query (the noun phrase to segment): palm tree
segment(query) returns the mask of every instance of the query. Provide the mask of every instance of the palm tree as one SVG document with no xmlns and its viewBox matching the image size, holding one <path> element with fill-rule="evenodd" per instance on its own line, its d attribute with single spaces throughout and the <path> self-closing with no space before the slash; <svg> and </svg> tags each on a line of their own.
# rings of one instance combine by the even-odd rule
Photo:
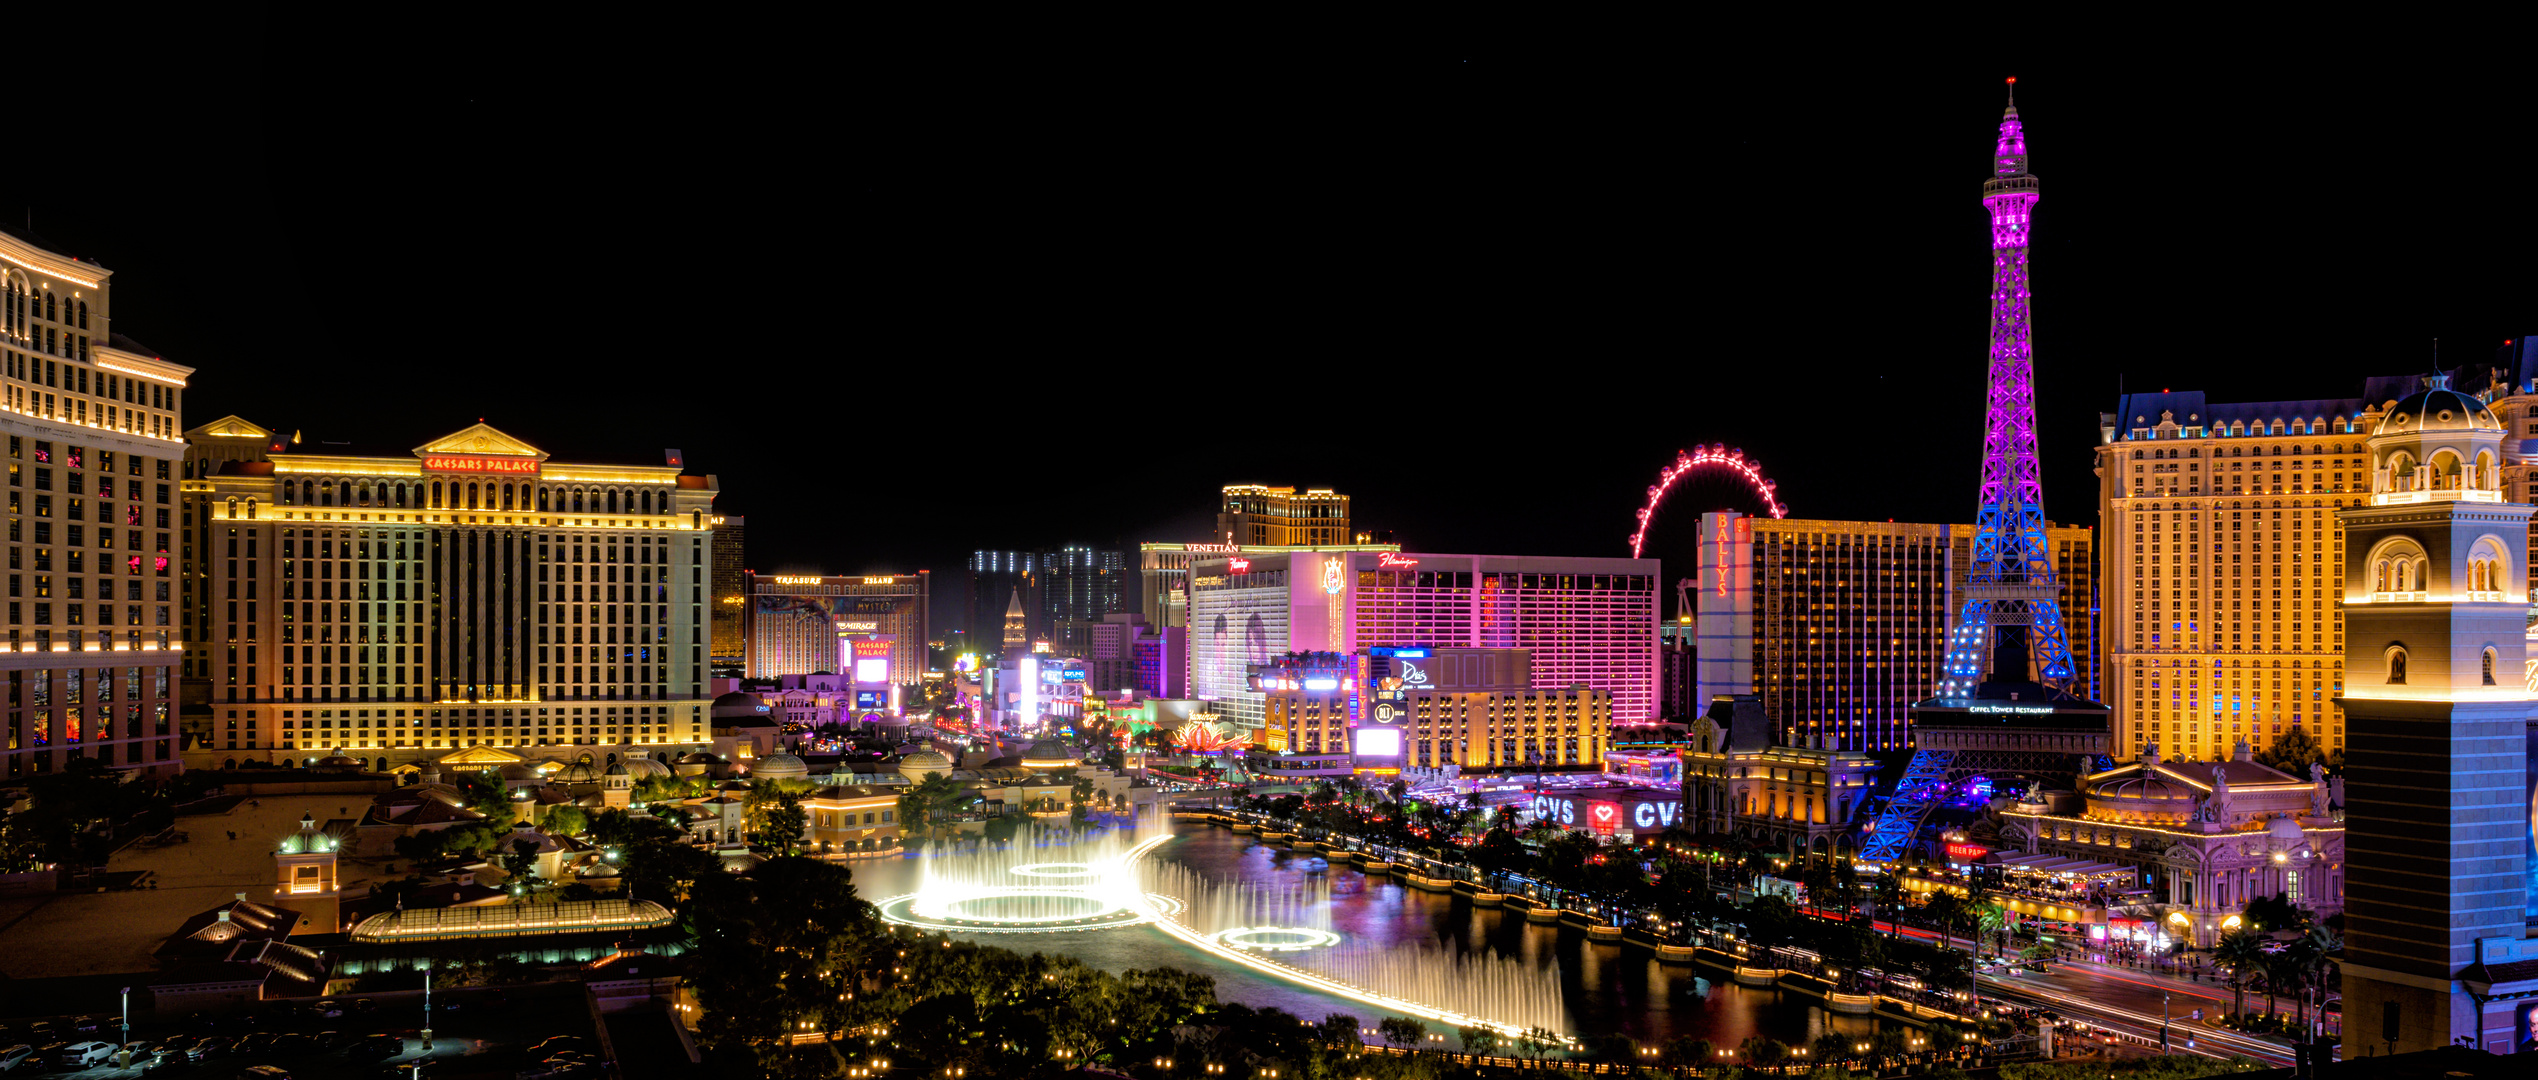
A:
<svg viewBox="0 0 2538 1080">
<path fill-rule="evenodd" d="M 1995 955 L 2006 955 L 1998 936 L 2004 935 L 2009 924 L 2009 913 L 2004 905 L 1987 903 L 1982 905 L 1976 913 L 1975 921 L 1979 932 L 1986 939 L 1993 940 Z M 1976 953 L 1979 957 L 1979 942 Z"/>
<path fill-rule="evenodd" d="M 2243 1015 L 2245 981 L 2263 961 L 2266 955 L 2262 947 L 2262 939 L 2242 927 L 2223 934 L 2214 947 L 2214 960 L 2230 965 L 2230 982 L 2234 995 L 2233 1016 Z"/>
<path fill-rule="evenodd" d="M 2283 953 L 2293 965 L 2299 988 L 2299 1020 L 2303 1042 L 2309 1039 L 2308 985 L 2323 984 L 2326 977 L 2330 954 L 2341 950 L 2344 944 L 2334 931 L 2323 925 L 2313 925 L 2307 934 Z"/>
</svg>

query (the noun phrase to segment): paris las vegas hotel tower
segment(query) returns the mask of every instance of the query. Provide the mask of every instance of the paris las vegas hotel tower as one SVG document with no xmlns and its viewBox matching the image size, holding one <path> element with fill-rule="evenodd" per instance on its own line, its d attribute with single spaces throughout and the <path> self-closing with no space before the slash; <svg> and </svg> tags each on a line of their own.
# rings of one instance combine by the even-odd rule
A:
<svg viewBox="0 0 2538 1080">
<path fill-rule="evenodd" d="M 6 354 L 0 414 L 8 451 L 7 619 L 5 760 L 8 777 L 59 771 L 82 757 L 118 770 L 174 770 L 177 744 L 171 712 L 180 641 L 173 616 L 180 561 L 173 524 L 176 463 L 182 459 L 180 408 L 189 368 L 169 363 L 111 329 L 109 270 L 71 257 L 18 231 L 0 228 L 0 354 Z"/>
</svg>

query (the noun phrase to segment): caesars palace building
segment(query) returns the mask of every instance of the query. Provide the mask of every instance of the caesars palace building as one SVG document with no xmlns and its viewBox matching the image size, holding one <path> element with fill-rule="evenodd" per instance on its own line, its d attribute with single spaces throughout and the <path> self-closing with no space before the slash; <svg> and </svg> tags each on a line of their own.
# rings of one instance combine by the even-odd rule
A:
<svg viewBox="0 0 2538 1080">
<path fill-rule="evenodd" d="M 674 455 L 666 465 L 569 464 L 483 423 L 398 453 L 314 451 L 234 416 L 192 429 L 184 488 L 200 572 L 188 615 L 197 642 L 188 666 L 209 685 L 209 730 L 197 730 L 184 758 L 193 767 L 346 754 L 385 768 L 478 746 L 682 751 L 710 743 L 706 646 L 715 482 L 683 472 Z"/>
</svg>

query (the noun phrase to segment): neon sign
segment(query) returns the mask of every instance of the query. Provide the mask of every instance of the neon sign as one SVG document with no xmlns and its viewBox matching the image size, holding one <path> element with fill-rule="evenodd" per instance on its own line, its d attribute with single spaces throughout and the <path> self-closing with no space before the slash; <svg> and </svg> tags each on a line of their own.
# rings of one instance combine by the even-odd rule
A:
<svg viewBox="0 0 2538 1080">
<path fill-rule="evenodd" d="M 846 632 L 875 632 L 879 630 L 879 623 L 869 621 L 841 621 L 837 623 L 838 630 Z"/>
<path fill-rule="evenodd" d="M 2050 706 L 2008 705 L 1976 705 L 1969 707 L 1969 712 L 1982 713 L 2014 714 L 2029 715 L 2050 714 L 2055 710 Z"/>
<path fill-rule="evenodd" d="M 1429 677 L 1425 671 L 1416 664 L 1402 663 L 1400 681 L 1404 689 L 1425 687 L 1429 685 Z"/>
<path fill-rule="evenodd" d="M 1229 572 L 1237 574 L 1248 573 L 1251 564 L 1250 560 L 1242 558 L 1234 558 L 1229 561 Z"/>
<path fill-rule="evenodd" d="M 1405 557 L 1397 553 L 1391 552 L 1384 552 L 1379 555 L 1378 564 L 1380 568 L 1397 568 L 1402 569 L 1415 568 L 1419 563 L 1418 559 Z"/>
<path fill-rule="evenodd" d="M 890 585 L 895 583 L 895 576 L 867 576 L 863 578 L 863 585 Z"/>
<path fill-rule="evenodd" d="M 1953 859 L 1969 862 L 1982 858 L 1989 853 L 1989 849 L 1981 845 L 1958 843 L 1950 843 L 1945 845 L 1946 854 Z"/>
<path fill-rule="evenodd" d="M 495 457 L 472 455 L 427 455 L 422 458 L 422 468 L 427 471 L 452 472 L 476 472 L 527 475 L 538 475 L 541 468 L 541 460 L 531 457 Z"/>
<path fill-rule="evenodd" d="M 824 583 L 824 578 L 816 576 L 777 576 L 772 579 L 774 583 L 781 585 L 818 585 Z"/>
<path fill-rule="evenodd" d="M 1231 553 L 1240 551 L 1240 545 L 1229 543 L 1220 544 L 1192 544 L 1184 545 L 1184 550 L 1188 552 L 1213 553 Z"/>
<path fill-rule="evenodd" d="M 1335 595 L 1341 593 L 1345 587 L 1344 569 L 1343 560 L 1336 558 L 1325 561 L 1322 576 L 1322 587 L 1326 593 Z"/>
</svg>

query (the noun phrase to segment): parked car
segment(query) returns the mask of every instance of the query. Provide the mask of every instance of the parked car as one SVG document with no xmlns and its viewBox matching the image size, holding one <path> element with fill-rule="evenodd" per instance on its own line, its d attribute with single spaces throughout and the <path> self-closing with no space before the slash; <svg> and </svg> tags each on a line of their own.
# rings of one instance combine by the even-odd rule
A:
<svg viewBox="0 0 2538 1080">
<path fill-rule="evenodd" d="M 56 1068 L 84 1068 L 104 1061 L 111 1057 L 117 1048 L 116 1044 L 92 1040 L 66 1044 L 48 1058 Z"/>
<path fill-rule="evenodd" d="M 10 1071 L 29 1060 L 36 1050 L 32 1045 L 21 1043 L 0 1050 L 0 1071 Z"/>
<path fill-rule="evenodd" d="M 268 1052 L 276 1036 L 267 1032 L 253 1032 L 239 1037 L 231 1046 L 231 1053 L 240 1056 L 248 1056 L 262 1054 Z"/>
<path fill-rule="evenodd" d="M 376 1003 L 370 999 L 363 998 L 355 1000 L 352 1004 L 354 1011 L 365 1014 L 375 1012 L 377 1008 Z"/>
<path fill-rule="evenodd" d="M 394 1056 L 403 1052 L 405 1048 L 405 1040 L 399 1036 L 381 1033 L 375 1033 L 359 1039 L 348 1052 L 349 1056 L 357 1060 L 365 1059 L 373 1060 Z"/>
<path fill-rule="evenodd" d="M 97 1015 L 84 1015 L 76 1018 L 72 1021 L 72 1030 L 82 1033 L 91 1033 L 99 1031 L 104 1026 L 105 1018 Z"/>
<path fill-rule="evenodd" d="M 313 1007 L 315 1016 L 326 1018 L 338 1018 L 344 1016 L 346 1011 L 343 1002 L 336 1000 L 328 999 L 319 1001 Z"/>
<path fill-rule="evenodd" d="M 268 1049 L 269 1054 L 280 1057 L 301 1056 L 321 1052 L 324 1048 L 315 1035 L 305 1033 L 293 1032 L 277 1035 Z"/>
<path fill-rule="evenodd" d="M 26 1035 L 28 1041 L 41 1046 L 56 1038 L 58 1034 L 53 1023 L 49 1021 L 39 1020 L 28 1025 Z"/>
<path fill-rule="evenodd" d="M 589 1039 L 576 1036 L 563 1035 L 551 1037 L 531 1046 L 527 1055 L 534 1060 L 543 1060 L 563 1051 L 595 1052 L 596 1048 Z"/>
<path fill-rule="evenodd" d="M 267 1065 L 257 1065 L 241 1070 L 237 1075 L 239 1080 L 292 1080 L 292 1076 L 288 1071 L 277 1066 Z"/>
<path fill-rule="evenodd" d="M 354 1042 L 354 1037 L 342 1031 L 327 1030 L 317 1033 L 316 1038 L 324 1049 L 331 1050 L 342 1048 Z"/>
</svg>

